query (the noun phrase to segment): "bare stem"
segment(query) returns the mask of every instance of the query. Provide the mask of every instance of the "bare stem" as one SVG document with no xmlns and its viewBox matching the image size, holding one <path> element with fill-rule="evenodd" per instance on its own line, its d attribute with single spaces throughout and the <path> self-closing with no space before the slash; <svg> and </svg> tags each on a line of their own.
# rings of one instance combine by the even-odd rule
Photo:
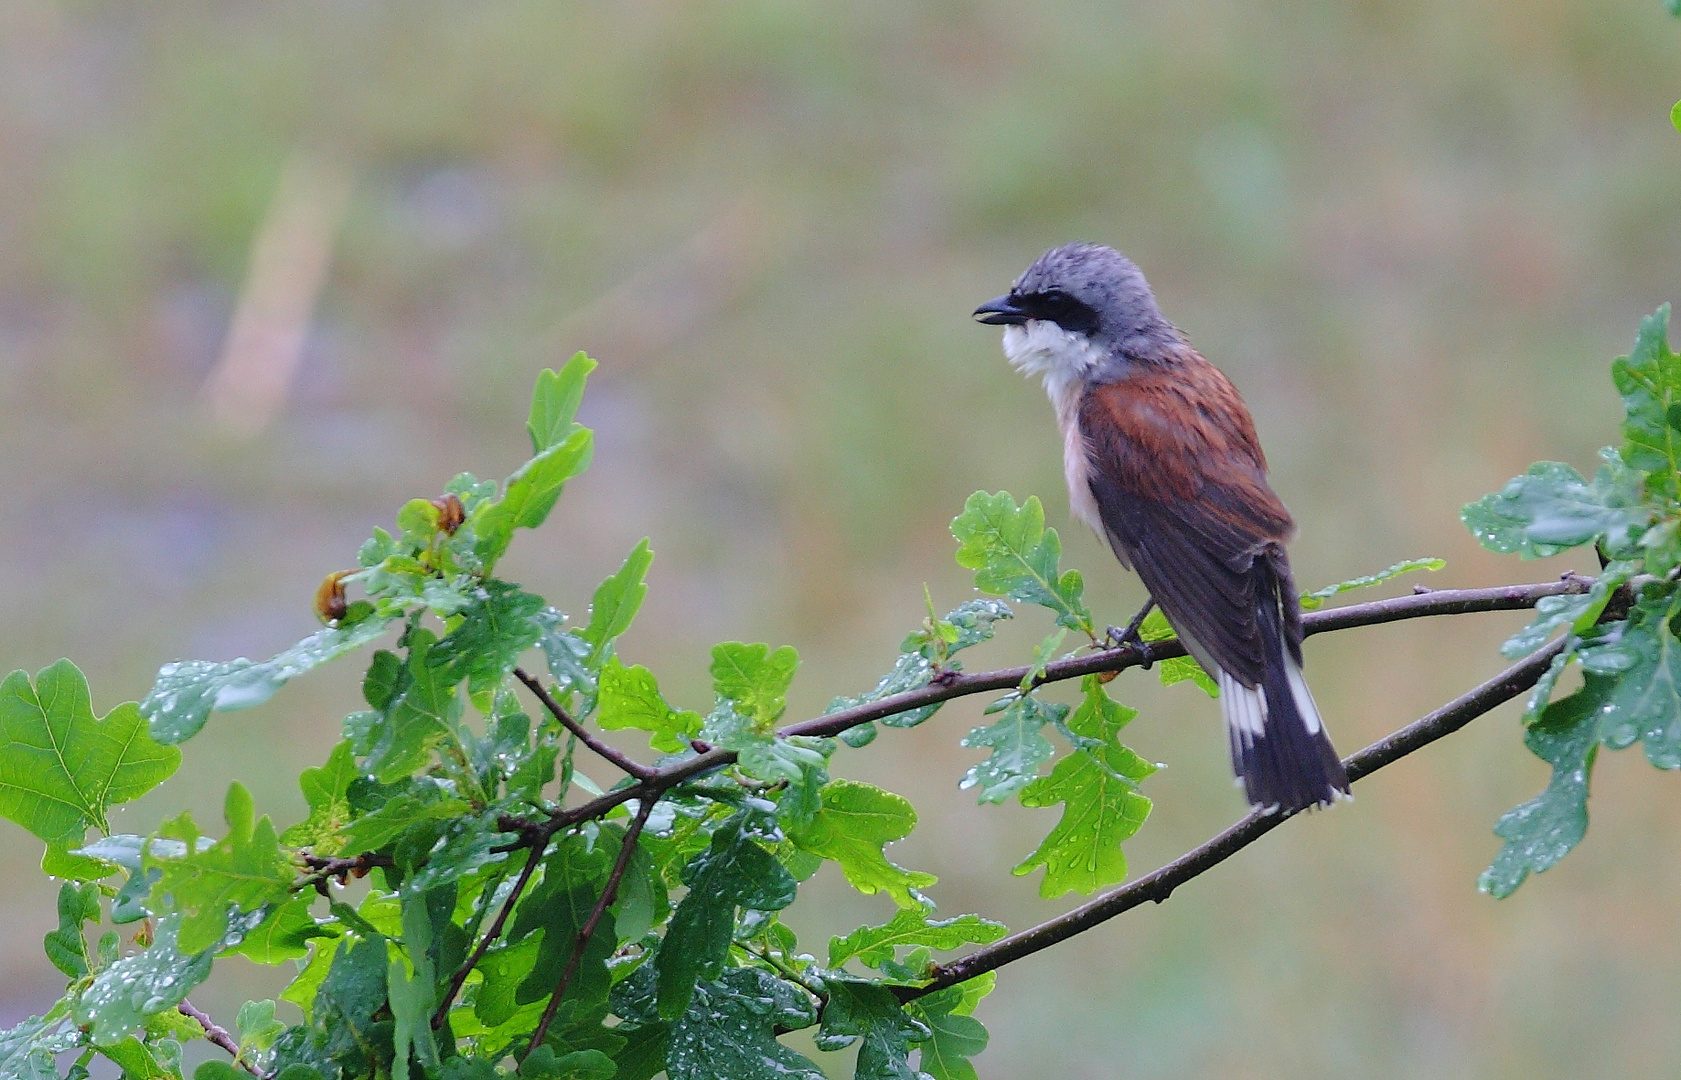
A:
<svg viewBox="0 0 1681 1080">
<path fill-rule="evenodd" d="M 238 1042 L 228 1030 L 215 1022 L 208 1014 L 192 1005 L 189 1001 L 184 999 L 178 1003 L 177 1008 L 180 1012 L 198 1022 L 204 1030 L 206 1040 L 219 1047 L 232 1055 L 236 1063 L 256 1077 L 263 1078 L 264 1074 L 258 1071 L 241 1057 L 241 1049 Z"/>
<path fill-rule="evenodd" d="M 530 881 L 547 848 L 547 837 L 539 843 L 533 843 L 526 863 L 493 921 L 479 941 L 472 954 L 454 975 L 431 1021 L 431 1026 L 436 1029 L 442 1026 L 454 1001 L 472 970 L 477 966 L 493 943 L 499 938 L 506 922 Z"/>
<path fill-rule="evenodd" d="M 1157 870 L 1047 922 L 994 943 L 938 969 L 934 978 L 925 986 L 898 988 L 900 1000 L 911 1000 L 970 979 L 1054 945 L 1147 902 L 1164 903 L 1174 890 L 1234 855 L 1295 815 L 1255 810 L 1207 842 Z M 1344 763 L 1350 782 L 1358 780 L 1455 731 L 1535 685 L 1564 644 L 1557 641 L 1417 721 L 1345 759 Z"/>
<path fill-rule="evenodd" d="M 529 1043 L 526 1052 L 527 1056 L 541 1045 L 569 984 L 580 965 L 586 948 L 606 910 L 613 903 L 640 834 L 658 800 L 657 796 L 644 797 L 622 840 L 620 850 L 599 898 L 576 935 L 571 954 Z"/>
<path fill-rule="evenodd" d="M 538 680 L 517 666 L 513 671 L 514 676 L 531 691 L 557 720 L 590 749 L 623 771 L 639 780 L 646 781 L 655 776 L 658 770 L 634 760 L 592 734 L 567 711 L 541 684 Z"/>
</svg>

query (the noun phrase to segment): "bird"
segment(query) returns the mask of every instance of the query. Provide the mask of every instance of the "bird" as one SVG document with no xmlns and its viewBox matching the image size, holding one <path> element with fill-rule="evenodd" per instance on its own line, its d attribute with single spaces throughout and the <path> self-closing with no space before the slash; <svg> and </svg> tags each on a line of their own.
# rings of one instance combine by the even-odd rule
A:
<svg viewBox="0 0 1681 1080">
<path fill-rule="evenodd" d="M 980 323 L 1003 326 L 1002 349 L 1016 371 L 1041 378 L 1063 436 L 1064 468 L 1072 513 L 1109 545 L 1123 566 L 1135 570 L 1151 597 L 1125 632 L 1109 631 L 1115 645 L 1138 644 L 1138 628 L 1152 604 L 1159 607 L 1185 647 L 1217 684 L 1234 772 L 1251 805 L 1269 813 L 1293 813 L 1348 797 L 1349 782 L 1302 673 L 1300 605 L 1285 546 L 1295 533 L 1293 518 L 1268 483 L 1266 462 L 1250 413 L 1232 383 L 1163 314 L 1141 269 L 1112 247 L 1079 241 L 1050 249 L 1019 275 L 1008 293 L 978 306 L 973 315 Z"/>
</svg>

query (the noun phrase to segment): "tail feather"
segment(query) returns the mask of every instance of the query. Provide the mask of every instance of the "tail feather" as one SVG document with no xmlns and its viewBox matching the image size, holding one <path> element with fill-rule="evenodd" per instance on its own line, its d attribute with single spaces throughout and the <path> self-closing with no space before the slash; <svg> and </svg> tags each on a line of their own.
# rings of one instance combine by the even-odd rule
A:
<svg viewBox="0 0 1681 1080">
<path fill-rule="evenodd" d="M 1217 673 L 1230 744 L 1233 767 L 1251 804 L 1293 813 L 1314 806 L 1326 806 L 1349 791 L 1349 783 L 1305 681 L 1293 642 L 1287 641 L 1278 582 L 1263 561 L 1255 569 L 1262 579 L 1257 613 L 1264 659 L 1263 676 L 1258 686 L 1248 687 L 1223 670 Z"/>
</svg>

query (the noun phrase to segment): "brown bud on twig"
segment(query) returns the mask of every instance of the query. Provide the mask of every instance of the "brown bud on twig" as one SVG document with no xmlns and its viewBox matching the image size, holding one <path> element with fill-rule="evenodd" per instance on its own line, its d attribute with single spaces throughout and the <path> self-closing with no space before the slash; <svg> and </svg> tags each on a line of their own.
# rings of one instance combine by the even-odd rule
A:
<svg viewBox="0 0 1681 1080">
<path fill-rule="evenodd" d="M 449 493 L 438 499 L 431 500 L 432 505 L 439 510 L 438 529 L 446 534 L 452 535 L 464 521 L 464 507 L 457 494 Z"/>
<path fill-rule="evenodd" d="M 357 571 L 351 570 L 344 570 L 331 573 L 322 581 L 315 595 L 314 609 L 319 619 L 326 623 L 334 623 L 345 616 L 348 606 L 343 579 Z"/>
</svg>

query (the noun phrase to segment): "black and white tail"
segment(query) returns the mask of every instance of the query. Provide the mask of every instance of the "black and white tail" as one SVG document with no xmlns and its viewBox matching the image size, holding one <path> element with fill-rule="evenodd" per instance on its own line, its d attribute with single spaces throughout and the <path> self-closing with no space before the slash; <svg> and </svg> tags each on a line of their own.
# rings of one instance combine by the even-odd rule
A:
<svg viewBox="0 0 1681 1080">
<path fill-rule="evenodd" d="M 1281 603 L 1296 605 L 1292 589 L 1278 578 L 1266 559 L 1257 559 L 1254 571 L 1257 577 L 1257 614 L 1264 660 L 1263 678 L 1258 685 L 1249 688 L 1223 670 L 1216 673 L 1234 769 L 1252 805 L 1291 813 L 1315 806 L 1327 806 L 1350 791 L 1346 773 L 1327 734 L 1301 669 L 1297 629 L 1293 618 L 1287 626 Z"/>
</svg>

